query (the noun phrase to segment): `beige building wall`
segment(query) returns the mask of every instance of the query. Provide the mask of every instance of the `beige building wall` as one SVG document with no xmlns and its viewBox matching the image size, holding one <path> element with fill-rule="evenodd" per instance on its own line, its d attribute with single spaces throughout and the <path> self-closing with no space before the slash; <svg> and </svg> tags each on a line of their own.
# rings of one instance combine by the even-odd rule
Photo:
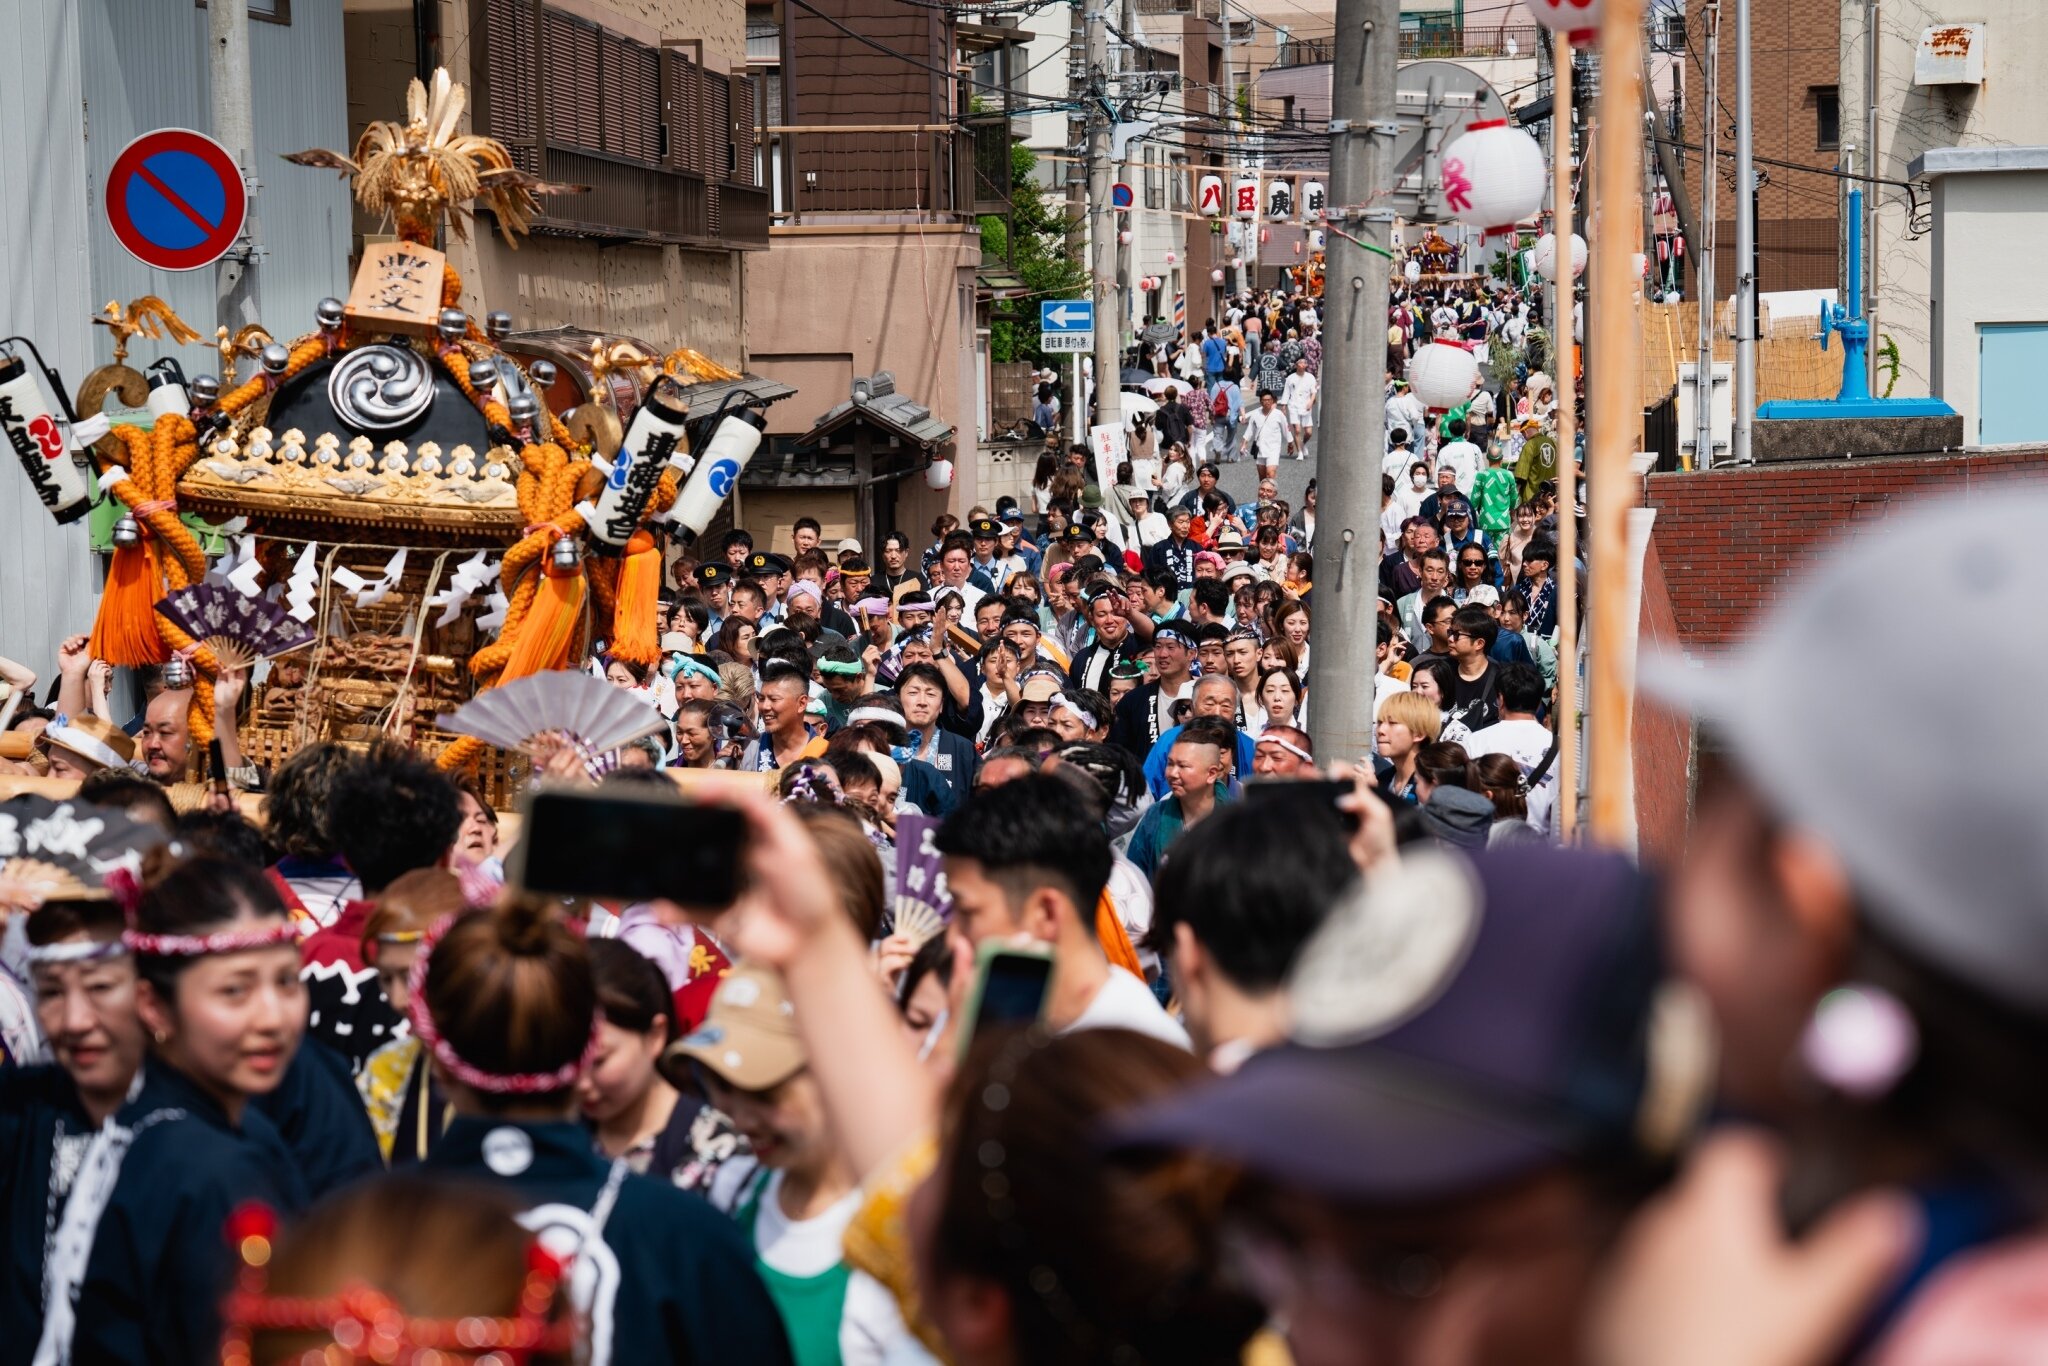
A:
<svg viewBox="0 0 2048 1366">
<path fill-rule="evenodd" d="M 887 370 L 895 375 L 897 391 L 919 400 L 956 429 L 955 441 L 940 454 L 956 463 L 956 486 L 945 493 L 931 491 L 917 475 L 901 481 L 898 493 L 898 522 L 921 533 L 936 513 L 975 502 L 976 366 L 973 325 L 974 274 L 980 259 L 979 230 L 972 226 L 853 225 L 825 227 L 775 226 L 770 251 L 747 255 L 747 346 L 753 371 L 799 386 L 800 393 L 768 409 L 769 435 L 799 436 L 848 394 L 852 377 Z"/>
<path fill-rule="evenodd" d="M 473 314 L 497 308 L 511 313 L 516 330 L 567 325 L 634 335 L 663 350 L 687 345 L 734 369 L 746 365 L 746 310 L 740 253 L 710 252 L 663 245 L 602 245 L 588 240 L 548 237 L 524 238 L 516 250 L 495 229 L 473 230 L 467 243 L 450 234 L 446 252 L 465 283 L 462 306 Z M 405 87 L 414 74 L 413 0 L 344 0 L 350 141 L 370 119 L 402 117 Z M 701 39 L 709 68 L 736 68 L 744 64 L 744 6 L 732 0 L 548 0 L 637 41 L 656 44 L 665 39 Z M 458 81 L 469 82 L 469 0 L 439 0 L 438 13 L 440 59 Z M 358 235 L 389 231 L 357 210 Z"/>
<path fill-rule="evenodd" d="M 1878 29 L 1876 175 L 1903 182 L 1913 159 L 1934 148 L 2036 145 L 2048 142 L 2048 85 L 2039 78 L 2048 65 L 2048 14 L 2037 0 L 1883 0 Z M 1875 306 L 1874 339 L 1891 338 L 1899 351 L 1898 397 L 1935 393 L 1932 328 L 1931 235 L 1913 231 L 1911 203 L 1902 187 L 1878 186 L 1875 231 L 1867 249 L 1867 290 Z M 1966 22 L 1983 24 L 1984 85 L 1917 87 L 1911 84 L 1919 35 L 1932 26 Z M 1864 0 L 1840 0 L 1842 141 L 1860 149 L 1868 142 L 1862 116 L 1866 107 Z M 2000 273 L 1991 262 L 2019 260 L 2029 244 L 2014 236 L 1999 255 L 1985 259 L 1984 274 L 1995 279 Z M 1914 191 L 1922 214 L 1928 211 L 1929 191 L 1924 181 Z M 1859 171 L 1868 164 L 1859 149 L 1853 162 Z"/>
</svg>

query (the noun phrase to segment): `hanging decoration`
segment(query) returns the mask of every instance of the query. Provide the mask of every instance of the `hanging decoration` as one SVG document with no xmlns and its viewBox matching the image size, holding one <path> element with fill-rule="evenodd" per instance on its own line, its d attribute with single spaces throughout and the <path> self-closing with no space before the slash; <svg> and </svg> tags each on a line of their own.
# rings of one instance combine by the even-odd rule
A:
<svg viewBox="0 0 2048 1366">
<path fill-rule="evenodd" d="M 1414 393 L 1430 411 L 1443 411 L 1456 407 L 1470 397 L 1480 374 L 1476 357 L 1461 343 L 1438 339 L 1420 347 L 1408 363 L 1407 378 Z"/>
<path fill-rule="evenodd" d="M 1250 178 L 1240 178 L 1235 182 L 1233 196 L 1233 212 L 1238 219 L 1248 220 L 1255 218 L 1259 212 L 1260 193 L 1258 180 Z"/>
<path fill-rule="evenodd" d="M 1446 208 L 1462 223 L 1481 229 L 1485 235 L 1503 234 L 1541 209 L 1547 191 L 1548 169 L 1542 148 L 1531 135 L 1502 119 L 1474 123 L 1444 150 L 1441 165 Z"/>
<path fill-rule="evenodd" d="M 1210 273 L 1210 277 L 1213 283 L 1222 284 L 1225 279 L 1225 271 L 1221 268 L 1214 268 Z"/>
<path fill-rule="evenodd" d="M 1557 278 L 1557 245 L 1554 233 L 1545 233 L 1537 242 L 1532 251 L 1532 265 L 1543 278 L 1555 282 Z M 1587 245 L 1583 237 L 1574 233 L 1571 239 L 1571 277 L 1575 279 L 1582 275 L 1586 266 L 1588 255 Z"/>
<path fill-rule="evenodd" d="M 1586 46 L 1596 41 L 1603 10 L 1603 0 L 1527 0 L 1528 6 L 1538 24 L 1554 33 L 1563 33 L 1573 46 Z"/>
<path fill-rule="evenodd" d="M 1275 222 L 1289 220 L 1294 214 L 1294 196 L 1292 183 L 1284 178 L 1268 182 L 1265 198 L 1267 217 Z"/>
<path fill-rule="evenodd" d="M 1217 217 L 1222 214 L 1224 207 L 1224 183 L 1220 176 L 1210 174 L 1201 177 L 1198 186 L 1198 210 L 1203 217 Z"/>
</svg>

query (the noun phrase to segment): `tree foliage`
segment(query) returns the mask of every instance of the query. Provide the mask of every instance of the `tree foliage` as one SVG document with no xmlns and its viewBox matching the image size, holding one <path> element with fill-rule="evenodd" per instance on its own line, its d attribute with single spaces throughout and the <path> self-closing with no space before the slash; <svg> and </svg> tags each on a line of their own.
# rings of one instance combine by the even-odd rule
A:
<svg viewBox="0 0 2048 1366">
<path fill-rule="evenodd" d="M 1039 299 L 1087 296 L 1091 279 L 1085 265 L 1069 253 L 1069 235 L 1077 227 L 1064 201 L 1049 194 L 1033 175 L 1038 156 L 1021 142 L 1011 144 L 1011 214 L 1007 217 L 986 214 L 979 219 L 984 262 L 1008 259 L 1030 295 L 1016 302 L 1026 316 L 1018 321 L 996 321 L 991 329 L 991 354 L 995 363 L 1025 361 L 1041 366 L 1053 359 L 1037 348 L 1036 314 Z"/>
</svg>

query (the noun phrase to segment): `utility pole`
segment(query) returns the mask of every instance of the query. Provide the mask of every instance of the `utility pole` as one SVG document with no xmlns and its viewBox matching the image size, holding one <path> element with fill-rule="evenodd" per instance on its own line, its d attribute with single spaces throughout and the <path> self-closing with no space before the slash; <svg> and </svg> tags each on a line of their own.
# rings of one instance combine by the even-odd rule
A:
<svg viewBox="0 0 2048 1366">
<path fill-rule="evenodd" d="M 1744 465 L 1753 462 L 1752 437 L 1756 400 L 1756 348 L 1758 300 L 1756 266 L 1756 196 L 1752 122 L 1751 0 L 1734 0 L 1736 19 L 1736 99 L 1735 198 L 1736 218 L 1737 294 L 1735 302 L 1735 386 L 1731 452 L 1735 464 Z"/>
<path fill-rule="evenodd" d="M 257 275 L 260 229 L 256 208 L 260 182 L 254 175 L 253 105 L 248 27 L 248 0 L 211 0 L 209 7 L 209 71 L 213 136 L 234 156 L 244 178 L 249 206 L 241 237 L 220 262 L 217 283 L 217 322 L 233 331 L 258 320 L 261 309 Z"/>
<path fill-rule="evenodd" d="M 1881 258 L 1877 235 L 1878 224 L 1876 178 L 1882 174 L 1877 141 L 1879 120 L 1879 25 L 1881 5 L 1878 0 L 1864 0 L 1865 77 L 1864 82 L 1865 123 L 1864 174 L 1872 179 L 1871 192 L 1864 196 L 1863 216 L 1866 286 L 1864 308 L 1870 342 L 1866 352 L 1871 393 L 1881 397 L 1884 393 L 1877 387 L 1880 336 L 1879 321 L 1879 286 Z"/>
<path fill-rule="evenodd" d="M 1120 297 L 1117 278 L 1118 244 L 1117 219 L 1110 202 L 1112 178 L 1111 144 L 1114 73 L 1110 73 L 1106 16 L 1100 7 L 1110 0 L 1092 0 L 1097 7 L 1086 12 L 1087 80 L 1090 108 L 1087 129 L 1087 162 L 1088 182 L 1086 220 L 1088 224 L 1094 312 L 1095 423 L 1120 426 L 1122 421 L 1118 382 L 1120 370 L 1120 326 L 1116 311 Z M 1076 404 L 1084 402 L 1077 393 Z"/>
<path fill-rule="evenodd" d="M 1336 0 L 1332 86 L 1330 211 L 1325 272 L 1322 451 L 1338 453 L 1319 468 L 1321 526 L 1316 553 L 1317 612 L 1331 625 L 1311 655 L 1310 722 L 1315 749 L 1324 764 L 1343 765 L 1368 751 L 1373 722 L 1380 537 L 1380 454 L 1384 451 L 1386 338 L 1393 213 L 1372 205 L 1389 186 L 1396 111 L 1399 0 Z"/>
<path fill-rule="evenodd" d="M 1558 544 L 1556 565 L 1558 631 L 1557 676 L 1559 728 L 1557 824 L 1561 839 L 1569 844 L 1577 834 L 1580 767 L 1577 541 L 1578 463 L 1575 455 L 1578 364 L 1575 355 L 1575 282 L 1572 269 L 1574 221 L 1572 148 L 1573 136 L 1574 69 L 1570 40 L 1565 33 L 1553 34 L 1552 187 L 1556 278 L 1551 292 L 1557 314 L 1551 319 L 1557 388 Z"/>
<path fill-rule="evenodd" d="M 1710 0 L 1705 12 L 1704 98 L 1702 128 L 1703 162 L 1701 227 L 1703 240 L 1692 243 L 1697 281 L 1694 291 L 1698 309 L 1698 351 L 1695 393 L 1695 460 L 1699 469 L 1711 469 L 1714 463 L 1712 420 L 1713 407 L 1714 321 L 1718 303 L 1716 264 L 1719 111 L 1718 74 L 1720 0 Z"/>
</svg>

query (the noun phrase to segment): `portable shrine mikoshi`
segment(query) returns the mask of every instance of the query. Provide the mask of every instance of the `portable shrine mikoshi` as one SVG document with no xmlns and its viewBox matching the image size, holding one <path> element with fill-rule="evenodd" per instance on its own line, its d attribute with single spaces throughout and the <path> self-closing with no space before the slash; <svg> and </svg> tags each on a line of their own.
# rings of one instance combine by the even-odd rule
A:
<svg viewBox="0 0 2048 1366">
<path fill-rule="evenodd" d="M 578 191 L 524 174 L 496 140 L 457 133 L 465 92 L 441 70 L 429 85 L 412 82 L 405 122 L 371 122 L 348 156 L 316 149 L 287 159 L 344 172 L 364 209 L 392 220 L 397 238 L 365 249 L 348 300 L 323 300 L 311 332 L 284 343 L 257 326 L 221 339 L 222 375 L 187 381 L 175 361 L 157 361 L 146 377 L 124 365 L 127 337 L 176 322 L 156 299 L 110 310 L 117 360 L 86 379 L 73 412 L 56 373 L 36 362 L 70 420 L 70 449 L 91 446 L 104 490 L 125 506 L 93 635 L 93 656 L 123 666 L 167 665 L 175 684 L 190 670 L 190 728 L 196 753 L 213 734 L 212 684 L 222 666 L 214 651 L 156 610 L 159 601 L 207 576 L 208 560 L 182 512 L 236 527 L 235 550 L 216 570 L 247 594 L 263 583 L 312 634 L 311 649 L 273 659 L 239 733 L 249 762 L 273 763 L 315 739 L 363 745 L 388 736 L 434 754 L 445 769 L 477 771 L 494 802 L 506 804 L 517 781 L 512 756 L 440 730 L 437 721 L 477 691 L 539 671 L 575 666 L 594 638 L 615 655 L 648 665 L 657 661 L 663 538 L 701 533 L 758 445 L 764 423 L 742 376 L 685 349 L 663 359 L 628 339 L 599 337 L 573 376 L 552 361 L 509 352 L 510 315 L 474 318 L 458 307 L 462 280 L 434 244 L 443 227 L 466 237 L 467 202 L 481 199 L 514 245 L 544 195 Z M 78 509 L 10 428 L 16 449 L 51 512 L 67 521 Z M 107 426 L 99 411 L 109 393 L 150 411 L 151 426 Z M 9 350 L 0 389 L 26 365 Z M 236 365 L 252 358 L 257 372 L 238 380 Z"/>
</svg>

